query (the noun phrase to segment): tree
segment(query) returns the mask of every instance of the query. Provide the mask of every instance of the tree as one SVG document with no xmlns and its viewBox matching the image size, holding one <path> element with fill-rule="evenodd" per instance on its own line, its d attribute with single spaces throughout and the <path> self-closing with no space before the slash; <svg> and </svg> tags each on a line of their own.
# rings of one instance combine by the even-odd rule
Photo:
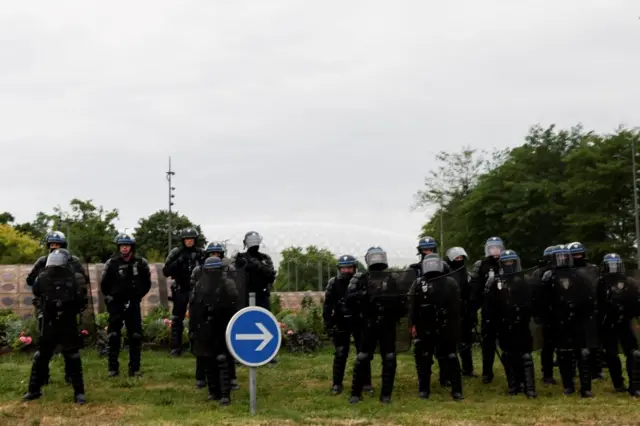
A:
<svg viewBox="0 0 640 426">
<path fill-rule="evenodd" d="M 43 212 L 38 212 L 36 215 L 36 219 L 32 222 L 27 222 L 20 224 L 14 225 L 17 230 L 24 233 L 29 235 L 34 238 L 42 242 L 53 222 L 53 215 L 50 215 Z"/>
<path fill-rule="evenodd" d="M 442 207 L 445 218 L 445 237 L 449 246 L 460 245 L 474 258 L 482 256 L 484 241 L 491 236 L 501 236 L 508 247 L 519 253 L 525 266 L 531 266 L 539 259 L 546 246 L 580 240 L 586 247 L 591 258 L 597 262 L 605 252 L 615 251 L 629 260 L 633 253 L 634 231 L 631 144 L 640 140 L 639 132 L 622 128 L 612 135 L 598 135 L 593 132 L 587 132 L 580 126 L 565 130 L 556 130 L 555 126 L 533 126 L 526 137 L 524 144 L 507 152 L 498 166 L 479 175 L 476 183 L 468 193 L 460 192 L 452 194 L 449 202 Z M 439 218 L 436 213 L 424 226 L 423 233 L 433 235 L 439 228 Z"/>
<path fill-rule="evenodd" d="M 59 206 L 54 209 L 54 214 L 49 216 L 55 229 L 59 230 L 66 234 L 71 252 L 86 262 L 104 262 L 115 252 L 114 239 L 117 232 L 113 222 L 119 217 L 116 209 L 107 211 L 101 206 L 97 207 L 91 200 L 72 199 L 70 203 L 70 211 L 65 211 Z"/>
<path fill-rule="evenodd" d="M 490 156 L 486 151 L 480 151 L 467 147 L 463 147 L 462 151 L 457 153 L 440 152 L 436 155 L 436 159 L 439 164 L 436 170 L 429 171 L 424 181 L 424 189 L 419 190 L 414 196 L 413 210 L 437 207 L 431 221 L 423 227 L 420 237 L 429 235 L 439 239 L 440 246 L 444 247 L 445 240 L 451 246 L 449 237 L 454 236 L 446 234 L 455 234 L 460 218 L 450 214 L 455 204 L 469 195 L 477 183 L 480 176 L 492 168 L 496 167 L 502 163 L 506 155 L 506 151 L 495 150 Z"/>
<path fill-rule="evenodd" d="M 0 264 L 29 264 L 35 261 L 41 249 L 40 243 L 36 240 L 18 231 L 10 225 L 6 224 L 0 224 Z"/>
<path fill-rule="evenodd" d="M 0 213 L 0 225 L 8 224 L 12 224 L 15 220 L 14 216 L 11 213 L 7 212 L 2 212 L 4 213 Z"/>
<path fill-rule="evenodd" d="M 134 230 L 134 234 L 136 239 L 138 252 L 145 257 L 151 262 L 163 262 L 168 252 L 168 229 L 169 215 L 168 210 L 159 210 L 148 217 L 140 219 L 137 226 Z M 176 212 L 172 212 L 171 217 L 172 231 L 172 247 L 176 247 L 181 243 L 180 236 L 180 231 L 187 228 L 195 228 L 200 235 L 197 245 L 206 245 L 206 240 L 199 225 L 195 225 L 189 218 Z"/>
<path fill-rule="evenodd" d="M 280 262 L 274 288 L 278 291 L 320 291 L 325 289 L 329 278 L 336 275 L 336 256 L 328 250 L 311 245 L 304 249 L 301 247 L 289 247 L 281 252 L 282 259 Z"/>
</svg>

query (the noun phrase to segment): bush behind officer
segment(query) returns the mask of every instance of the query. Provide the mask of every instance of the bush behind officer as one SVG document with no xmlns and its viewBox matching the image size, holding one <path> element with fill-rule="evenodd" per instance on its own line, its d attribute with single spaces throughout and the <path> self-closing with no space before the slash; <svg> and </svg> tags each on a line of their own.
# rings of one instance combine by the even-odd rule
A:
<svg viewBox="0 0 640 426">
<path fill-rule="evenodd" d="M 141 301 L 150 290 L 151 282 L 150 270 L 147 260 L 135 254 L 135 239 L 127 234 L 120 234 L 114 239 L 119 251 L 106 262 L 100 284 L 109 316 L 108 331 L 108 373 L 111 378 L 119 374 L 119 364 L 118 360 L 121 343 L 121 335 L 123 324 L 126 326 L 129 345 L 129 376 L 139 375 L 141 354 L 142 332 Z"/>
<path fill-rule="evenodd" d="M 23 399 L 28 401 L 42 397 L 41 388 L 49 371 L 49 364 L 57 345 L 61 345 L 64 356 L 66 372 L 69 376 L 74 392 L 74 398 L 77 404 L 82 404 L 86 402 L 80 354 L 82 339 L 78 327 L 78 317 L 87 306 L 87 298 L 70 265 L 71 256 L 66 249 L 57 249 L 48 256 L 45 267 L 33 284 L 33 293 L 40 301 L 40 307 L 42 314 L 40 321 L 41 334 L 37 350 L 34 356 L 28 390 Z"/>
<path fill-rule="evenodd" d="M 174 279 L 171 289 L 171 297 L 170 299 L 173 303 L 171 325 L 171 348 L 170 355 L 179 357 L 182 353 L 182 342 L 184 326 L 184 321 L 187 311 L 191 288 L 191 284 L 190 280 L 193 271 L 198 265 L 202 265 L 206 256 L 204 252 L 201 248 L 196 247 L 196 241 L 199 236 L 198 232 L 192 228 L 188 228 L 181 232 L 182 243 L 180 247 L 173 248 L 166 258 L 163 273 L 165 277 L 170 277 Z"/>
</svg>

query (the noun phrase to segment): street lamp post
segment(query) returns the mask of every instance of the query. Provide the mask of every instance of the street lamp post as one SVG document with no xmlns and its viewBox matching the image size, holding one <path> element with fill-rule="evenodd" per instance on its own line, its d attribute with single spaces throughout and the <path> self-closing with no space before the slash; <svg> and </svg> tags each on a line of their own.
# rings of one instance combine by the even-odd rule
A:
<svg viewBox="0 0 640 426">
<path fill-rule="evenodd" d="M 637 255 L 637 261 L 638 269 L 640 269 L 640 215 L 638 207 L 637 181 L 636 172 L 636 141 L 637 137 L 632 136 L 632 141 L 631 145 L 632 149 L 632 163 L 633 185 L 634 206 L 635 226 L 635 235 Z"/>
<path fill-rule="evenodd" d="M 176 188 L 172 186 L 172 177 L 176 174 L 171 169 L 171 157 L 169 157 L 169 167 L 166 173 L 166 178 L 168 182 L 168 252 L 170 252 L 172 248 L 172 236 L 173 232 L 172 227 L 172 207 L 174 204 L 173 199 L 174 197 L 173 192 Z"/>
</svg>

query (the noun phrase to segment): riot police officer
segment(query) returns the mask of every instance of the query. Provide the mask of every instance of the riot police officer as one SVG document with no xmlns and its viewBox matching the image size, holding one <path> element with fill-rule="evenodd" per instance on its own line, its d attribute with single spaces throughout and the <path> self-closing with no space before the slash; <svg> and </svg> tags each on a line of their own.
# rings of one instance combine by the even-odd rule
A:
<svg viewBox="0 0 640 426">
<path fill-rule="evenodd" d="M 427 255 L 434 254 L 438 254 L 438 246 L 437 242 L 434 238 L 429 236 L 426 236 L 419 239 L 416 249 L 419 257 L 419 262 L 409 265 L 410 268 L 415 270 L 418 278 L 422 275 L 420 271 L 422 261 Z M 446 273 L 450 272 L 449 266 L 445 263 L 445 271 Z"/>
<path fill-rule="evenodd" d="M 483 383 L 487 384 L 492 382 L 494 377 L 493 368 L 495 359 L 497 334 L 494 324 L 491 320 L 490 316 L 485 315 L 484 296 L 487 291 L 486 284 L 489 279 L 498 273 L 500 253 L 505 249 L 503 241 L 498 237 L 492 237 L 486 240 L 484 248 L 485 257 L 475 264 L 471 276 L 472 299 L 473 309 L 476 309 L 482 306 L 482 320 L 481 324 L 483 376 Z"/>
<path fill-rule="evenodd" d="M 573 263 L 574 267 L 591 269 L 595 272 L 597 270 L 597 266 L 588 262 L 586 249 L 582 243 L 578 242 L 572 242 L 567 245 L 573 259 Z M 602 351 L 600 347 L 591 349 L 591 373 L 593 379 L 605 379 L 602 370 Z"/>
<path fill-rule="evenodd" d="M 244 237 L 243 242 L 246 252 L 237 254 L 234 264 L 237 269 L 244 269 L 246 274 L 247 284 L 247 299 L 248 293 L 253 292 L 256 296 L 256 305 L 264 308 L 270 311 L 270 291 L 276 275 L 272 260 L 270 256 L 259 251 L 262 238 L 260 234 L 254 231 L 248 231 Z M 248 298 L 244 304 L 248 306 Z"/>
<path fill-rule="evenodd" d="M 370 372 L 370 364 L 377 346 L 379 345 L 382 362 L 382 380 L 380 401 L 384 403 L 390 403 L 391 399 L 397 366 L 396 353 L 396 325 L 406 311 L 406 294 L 400 291 L 396 278 L 390 273 L 386 271 L 388 264 L 387 255 L 385 251 L 379 247 L 370 247 L 365 256 L 365 262 L 368 267 L 367 271 L 362 273 L 358 272 L 351 278 L 347 291 L 347 304 L 354 314 L 361 316 L 363 321 L 361 348 L 357 355 L 354 368 L 353 379 L 350 403 L 354 404 L 361 401 L 364 386 Z"/>
<path fill-rule="evenodd" d="M 235 272 L 225 268 L 221 258 L 213 256 L 207 258 L 201 268 L 195 268 L 191 278 L 193 290 L 190 299 L 190 333 L 193 344 L 193 352 L 204 367 L 209 391 L 209 400 L 219 401 L 221 405 L 229 405 L 231 388 L 228 368 L 229 364 L 228 352 L 225 340 L 226 328 L 237 307 L 237 290 L 234 282 Z"/>
<path fill-rule="evenodd" d="M 431 366 L 435 355 L 440 361 L 440 365 L 445 367 L 451 386 L 451 395 L 454 400 L 462 400 L 462 384 L 459 360 L 456 352 L 461 332 L 460 294 L 459 283 L 450 274 L 445 276 L 445 264 L 437 254 L 429 254 L 423 259 L 421 267 L 422 274 L 421 278 L 415 281 L 409 293 L 409 325 L 412 335 L 415 339 L 414 355 L 418 378 L 419 396 L 425 400 L 430 397 Z"/>
<path fill-rule="evenodd" d="M 222 243 L 218 242 L 210 242 L 205 248 L 205 252 L 208 258 L 215 257 L 221 259 L 223 263 L 222 269 L 227 272 L 235 271 L 235 268 L 230 260 L 225 257 L 226 249 Z M 196 388 L 204 388 L 206 385 L 206 373 L 204 364 L 201 362 L 201 358 L 196 357 Z M 237 381 L 236 367 L 234 359 L 230 354 L 226 354 L 230 365 L 228 365 L 231 388 L 233 390 L 239 389 Z M 198 274 L 202 266 L 197 266 L 191 275 Z"/>
<path fill-rule="evenodd" d="M 468 258 L 466 251 L 461 247 L 453 247 L 447 250 L 445 260 L 451 270 L 455 272 L 454 277 L 457 279 L 460 286 L 460 294 L 461 304 L 460 308 L 461 314 L 461 326 L 460 347 L 459 352 L 461 364 L 462 376 L 476 377 L 473 367 L 472 346 L 473 348 L 473 331 L 477 325 L 477 311 L 472 308 L 471 301 L 471 294 L 470 277 L 465 263 Z"/>
<path fill-rule="evenodd" d="M 38 276 L 32 287 L 34 296 L 40 300 L 41 318 L 41 335 L 37 351 L 34 356 L 28 390 L 23 399 L 28 401 L 42 397 L 41 387 L 49 370 L 48 365 L 57 346 L 61 345 L 64 356 L 66 371 L 72 384 L 76 403 L 81 404 L 86 402 L 80 354 L 82 339 L 79 332 L 77 318 L 87 306 L 88 301 L 84 292 L 76 279 L 74 271 L 70 264 L 71 256 L 66 249 L 58 249 L 49 254 L 45 267 Z"/>
<path fill-rule="evenodd" d="M 533 342 L 530 326 L 533 310 L 534 280 L 522 273 L 520 258 L 514 250 L 506 250 L 501 253 L 499 260 L 499 274 L 489 279 L 485 305 L 487 310 L 484 314 L 490 315 L 496 327 L 498 340 L 502 353 L 502 357 L 508 384 L 508 391 L 511 396 L 520 393 L 522 383 L 527 398 L 536 398 L 534 365 L 532 356 Z"/>
<path fill-rule="evenodd" d="M 590 369 L 590 350 L 597 346 L 596 297 L 596 282 L 582 272 L 572 267 L 573 259 L 570 252 L 565 245 L 555 247 L 552 251 L 552 258 L 551 269 L 545 273 L 542 279 L 543 286 L 550 294 L 544 299 L 551 302 L 547 304 L 550 309 L 551 329 L 554 334 L 554 340 L 558 354 L 558 362 L 565 395 L 569 395 L 575 392 L 574 380 L 576 361 L 579 370 L 580 388 L 581 397 L 592 397 L 592 379 Z"/>
<path fill-rule="evenodd" d="M 534 306 L 533 311 L 535 323 L 542 326 L 542 335 L 543 339 L 541 351 L 541 367 L 544 384 L 558 384 L 554 378 L 554 362 L 555 344 L 553 340 L 553 323 L 549 315 L 551 311 L 548 309 L 550 301 L 546 297 L 550 293 L 543 288 L 542 279 L 543 275 L 551 268 L 552 256 L 553 249 L 557 246 L 550 246 L 545 249 L 537 271 L 533 273 L 534 286 Z"/>
<path fill-rule="evenodd" d="M 184 326 L 184 321 L 187 311 L 190 292 L 190 277 L 195 267 L 203 263 L 205 256 L 204 251 L 196 246 L 196 242 L 200 234 L 194 228 L 189 228 L 181 231 L 181 236 L 182 243 L 180 247 L 173 248 L 166 258 L 163 270 L 163 275 L 174 279 L 171 289 L 171 299 L 173 303 L 171 325 L 171 348 L 170 355 L 179 357 L 182 353 L 182 342 Z"/>
<path fill-rule="evenodd" d="M 357 271 L 357 260 L 351 255 L 343 255 L 338 258 L 337 265 L 338 275 L 330 279 L 327 285 L 323 307 L 323 321 L 327 335 L 332 338 L 335 349 L 333 367 L 333 384 L 330 393 L 337 395 L 343 392 L 343 382 L 346 364 L 350 350 L 351 336 L 353 336 L 357 353 L 361 351 L 361 344 L 362 322 L 361 318 L 350 311 L 345 299 L 349 282 Z M 365 384 L 363 390 L 372 393 L 371 376 L 370 370 L 365 373 Z"/>
<path fill-rule="evenodd" d="M 151 285 L 151 277 L 150 270 L 147 260 L 135 254 L 136 241 L 131 235 L 124 233 L 116 235 L 115 242 L 118 250 L 105 264 L 100 284 L 109 316 L 108 325 L 108 377 L 116 377 L 119 373 L 119 363 L 118 359 L 121 345 L 121 335 L 123 324 L 126 326 L 129 349 L 129 376 L 133 377 L 140 374 L 140 366 L 142 335 L 141 301 L 149 292 Z"/>
<path fill-rule="evenodd" d="M 50 253 L 61 248 L 65 250 L 68 246 L 65 234 L 59 231 L 52 231 L 45 236 L 44 241 Z M 77 256 L 70 256 L 70 265 L 76 275 L 76 279 L 84 281 L 82 285 L 84 290 L 88 293 L 88 288 L 90 280 L 88 275 Z M 27 286 L 32 287 L 36 279 L 45 267 L 47 261 L 48 255 L 39 257 L 34 264 L 32 269 L 26 279 Z M 42 312 L 39 306 L 40 302 L 39 298 L 34 297 L 32 302 L 35 308 L 39 326 L 41 323 Z M 47 373 L 43 375 L 43 385 L 49 384 L 48 364 L 44 367 Z M 65 381 L 71 384 L 71 376 L 65 371 Z M 65 362 L 65 367 L 72 364 Z"/>
<path fill-rule="evenodd" d="M 625 276 L 624 263 L 617 253 L 609 253 L 604 256 L 602 267 L 602 274 L 599 280 L 598 285 L 599 325 L 606 360 L 613 385 L 616 392 L 623 392 L 627 390 L 633 397 L 640 397 L 640 352 L 637 340 L 632 328 L 632 318 L 640 313 L 640 289 L 637 282 Z M 622 368 L 618 353 L 619 343 L 626 358 L 626 367 L 630 385 L 628 389 L 625 388 L 622 373 Z"/>
</svg>

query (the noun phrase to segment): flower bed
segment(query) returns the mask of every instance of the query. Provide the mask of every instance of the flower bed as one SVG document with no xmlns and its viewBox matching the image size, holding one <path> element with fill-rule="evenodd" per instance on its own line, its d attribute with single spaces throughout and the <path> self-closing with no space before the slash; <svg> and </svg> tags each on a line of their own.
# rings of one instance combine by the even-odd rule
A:
<svg viewBox="0 0 640 426">
<path fill-rule="evenodd" d="M 322 316 L 322 306 L 309 297 L 303 298 L 301 311 L 282 310 L 279 297 L 275 295 L 271 299 L 272 311 L 278 320 L 282 331 L 283 339 L 282 348 L 295 353 L 309 353 L 319 350 L 327 339 L 323 331 Z M 0 354 L 15 351 L 28 351 L 35 347 L 39 334 L 37 322 L 35 318 L 24 319 L 19 317 L 10 310 L 0 310 Z M 167 348 L 170 342 L 171 328 L 171 313 L 165 308 L 158 306 L 151 311 L 142 321 L 143 334 L 143 346 L 151 348 Z M 92 328 L 82 329 L 80 333 L 84 338 L 85 346 L 95 346 L 99 353 L 106 355 L 108 342 L 108 313 L 95 314 L 95 336 L 87 330 Z M 183 342 L 188 344 L 189 340 L 188 333 L 189 321 L 188 312 L 184 323 Z M 122 329 L 123 347 L 127 345 L 126 328 Z"/>
</svg>

